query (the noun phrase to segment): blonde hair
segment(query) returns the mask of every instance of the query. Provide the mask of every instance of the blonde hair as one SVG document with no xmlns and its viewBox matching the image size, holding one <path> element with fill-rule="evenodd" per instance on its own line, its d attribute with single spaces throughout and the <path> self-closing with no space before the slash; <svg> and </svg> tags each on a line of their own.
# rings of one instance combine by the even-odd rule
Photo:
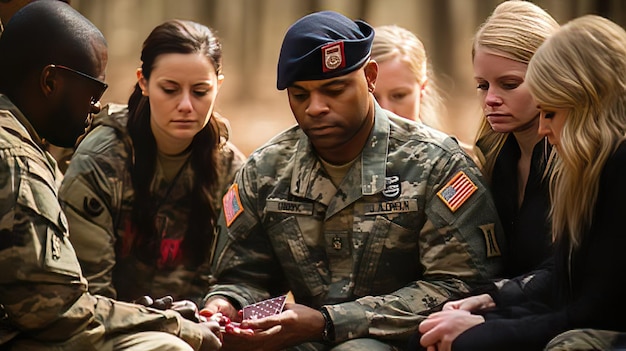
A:
<svg viewBox="0 0 626 351">
<path fill-rule="evenodd" d="M 493 54 L 513 60 L 527 65 L 542 43 L 559 28 L 559 23 L 544 10 L 531 2 L 519 0 L 504 1 L 496 7 L 493 12 L 479 28 L 474 37 L 472 51 L 472 60 L 474 60 L 476 51 L 480 48 L 488 51 Z M 496 159 L 509 133 L 501 133 L 493 131 L 487 120 L 483 115 L 476 139 L 481 148 L 475 147 L 474 151 L 481 162 L 485 176 L 490 180 Z"/>
<path fill-rule="evenodd" d="M 375 34 L 371 51 L 371 57 L 380 64 L 397 57 L 407 64 L 409 68 L 414 74 L 419 84 L 425 84 L 423 97 L 420 102 L 420 109 L 419 118 L 425 124 L 437 129 L 441 129 L 441 125 L 439 121 L 444 110 L 441 93 L 437 84 L 423 44 L 413 33 L 406 29 L 395 25 L 380 26 L 375 28 Z"/>
<path fill-rule="evenodd" d="M 600 176 L 607 160 L 624 138 L 626 133 L 626 40 L 626 30 L 607 19 L 593 15 L 585 15 L 566 24 L 537 51 L 528 68 L 527 79 L 531 93 L 543 110 L 565 109 L 567 113 L 560 137 L 559 154 L 550 183 L 550 190 L 552 202 L 552 232 L 555 240 L 567 235 L 570 239 L 572 249 L 577 247 L 585 230 L 591 225 L 598 194 Z"/>
</svg>

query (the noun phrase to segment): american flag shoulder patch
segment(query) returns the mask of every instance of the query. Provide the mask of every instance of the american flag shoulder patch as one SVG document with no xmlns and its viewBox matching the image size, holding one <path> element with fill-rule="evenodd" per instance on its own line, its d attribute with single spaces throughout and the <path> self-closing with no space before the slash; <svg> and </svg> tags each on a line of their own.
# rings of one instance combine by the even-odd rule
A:
<svg viewBox="0 0 626 351">
<path fill-rule="evenodd" d="M 284 295 L 269 299 L 253 304 L 243 307 L 243 320 L 258 319 L 281 313 L 283 309 L 286 299 L 287 295 Z"/>
<path fill-rule="evenodd" d="M 233 222 L 244 210 L 240 200 L 238 188 L 238 184 L 234 183 L 230 187 L 226 194 L 223 196 L 222 200 L 223 210 L 227 227 L 229 227 Z"/>
<path fill-rule="evenodd" d="M 463 171 L 459 171 L 437 194 L 438 196 L 451 211 L 454 212 L 477 190 L 477 187 Z"/>
</svg>

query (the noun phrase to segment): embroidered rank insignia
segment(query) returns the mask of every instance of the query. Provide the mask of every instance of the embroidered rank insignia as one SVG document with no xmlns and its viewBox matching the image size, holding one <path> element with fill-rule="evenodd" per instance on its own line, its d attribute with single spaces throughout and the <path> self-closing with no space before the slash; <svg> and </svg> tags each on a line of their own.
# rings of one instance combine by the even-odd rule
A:
<svg viewBox="0 0 626 351">
<path fill-rule="evenodd" d="M 239 195 L 238 188 L 238 184 L 234 183 L 223 197 L 222 201 L 224 214 L 227 227 L 229 227 L 236 218 L 244 211 Z"/>
<path fill-rule="evenodd" d="M 329 72 L 341 68 L 345 67 L 345 62 L 344 45 L 343 41 L 339 41 L 326 45 L 321 48 L 323 54 L 322 57 L 323 60 L 322 65 L 323 72 Z"/>
<path fill-rule="evenodd" d="M 437 194 L 438 196 L 451 211 L 454 212 L 478 189 L 471 180 L 463 171 L 459 171 Z"/>
<path fill-rule="evenodd" d="M 498 244 L 495 234 L 495 225 L 492 223 L 488 224 L 479 226 L 483 233 L 485 239 L 486 247 L 486 251 L 487 257 L 496 257 L 501 256 L 501 251 Z"/>
</svg>

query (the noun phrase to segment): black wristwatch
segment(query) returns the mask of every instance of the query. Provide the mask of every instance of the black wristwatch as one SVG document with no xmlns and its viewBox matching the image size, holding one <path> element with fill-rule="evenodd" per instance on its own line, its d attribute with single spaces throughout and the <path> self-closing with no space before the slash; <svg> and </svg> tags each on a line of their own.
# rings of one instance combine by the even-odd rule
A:
<svg viewBox="0 0 626 351">
<path fill-rule="evenodd" d="M 321 307 L 320 311 L 324 318 L 325 322 L 323 333 L 322 335 L 323 341 L 331 343 L 334 342 L 335 337 L 334 326 L 332 320 L 328 311 L 325 307 Z"/>
</svg>

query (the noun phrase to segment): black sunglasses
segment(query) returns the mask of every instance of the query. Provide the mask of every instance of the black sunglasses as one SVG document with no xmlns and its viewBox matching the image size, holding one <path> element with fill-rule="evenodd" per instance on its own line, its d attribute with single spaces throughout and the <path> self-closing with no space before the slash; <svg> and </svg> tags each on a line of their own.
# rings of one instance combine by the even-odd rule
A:
<svg viewBox="0 0 626 351">
<path fill-rule="evenodd" d="M 92 95 L 91 100 L 91 104 L 94 105 L 99 102 L 104 93 L 108 87 L 108 84 L 96 78 L 79 71 L 73 69 L 62 65 L 58 65 L 52 64 L 51 67 L 62 69 L 73 73 L 79 76 L 87 79 L 96 85 L 97 87 L 96 93 Z"/>
</svg>

